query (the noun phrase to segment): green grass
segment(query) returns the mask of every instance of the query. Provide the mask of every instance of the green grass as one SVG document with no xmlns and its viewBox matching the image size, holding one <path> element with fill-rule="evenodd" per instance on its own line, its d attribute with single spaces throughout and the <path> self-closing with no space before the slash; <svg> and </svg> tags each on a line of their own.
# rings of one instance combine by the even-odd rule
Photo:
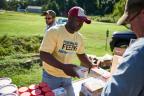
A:
<svg viewBox="0 0 144 96">
<path fill-rule="evenodd" d="M 28 14 L 13 12 L 7 12 L 3 14 L 0 14 L 0 36 L 6 35 L 11 36 L 29 36 L 38 35 L 43 36 L 44 34 L 45 24 L 44 17 L 43 17 L 38 14 Z M 117 26 L 116 24 L 112 23 L 104 23 L 92 21 L 92 24 L 89 25 L 85 24 L 84 25 L 80 31 L 83 35 L 84 36 L 85 48 L 86 53 L 91 54 L 97 55 L 98 56 L 102 56 L 107 53 L 111 54 L 109 47 L 109 45 L 107 50 L 105 50 L 106 37 L 106 32 L 108 29 L 110 33 L 109 37 L 109 41 L 110 40 L 112 33 L 115 31 L 128 30 L 121 26 Z M 6 71 L 7 73 L 0 74 L 0 77 L 5 76 L 11 77 L 12 78 L 14 83 L 20 86 L 27 85 L 34 83 L 37 83 L 41 81 L 41 67 L 37 66 L 39 65 L 34 65 L 31 69 L 27 70 L 29 69 L 22 70 L 18 68 L 16 69 L 17 68 L 13 68 L 18 71 L 14 72 L 8 72 L 11 71 L 15 71 L 13 70 L 5 69 L 5 73 Z M 75 57 L 73 62 L 78 65 L 79 65 L 79 62 L 77 58 Z M 0 58 L 1 63 L 7 62 L 7 61 L 11 62 L 11 58 L 6 61 L 1 61 L 2 59 L 1 60 Z M 23 71 L 18 73 L 15 73 L 19 71 Z M 17 61 L 15 62 L 19 62 L 21 61 Z"/>
<path fill-rule="evenodd" d="M 41 80 L 41 74 L 42 69 L 39 65 L 39 63 L 30 63 L 24 64 L 24 62 L 31 60 L 33 59 L 31 58 L 37 58 L 33 56 L 37 55 L 38 54 L 28 53 L 30 54 L 15 54 L 13 55 L 0 57 L 0 77 L 8 77 L 12 78 L 14 84 L 18 85 L 19 86 L 29 85 L 33 83 L 39 83 Z"/>
<path fill-rule="evenodd" d="M 109 45 L 109 42 L 111 38 L 113 32 L 116 31 L 126 30 L 125 28 L 121 26 L 117 26 L 116 24 L 112 23 L 107 23 L 93 22 L 92 24 L 88 25 L 84 25 L 84 27 L 80 30 L 81 32 L 84 36 L 85 44 L 86 48 L 86 52 L 90 54 L 94 54 L 100 56 L 104 55 L 106 53 L 110 53 L 109 46 L 108 47 L 107 51 L 106 49 L 105 51 L 106 39 L 106 33 L 107 29 L 109 32 L 108 45 Z"/>
<path fill-rule="evenodd" d="M 43 17 L 37 14 L 27 14 L 23 13 L 11 12 L 7 12 L 3 14 L 0 14 L 0 33 L 1 33 L 0 35 L 5 35 L 3 34 L 12 35 L 16 35 L 18 36 L 23 35 L 21 36 L 25 35 L 23 36 L 38 35 L 42 35 L 44 33 L 44 29 L 45 23 Z"/>
<path fill-rule="evenodd" d="M 37 84 L 42 81 L 41 80 L 42 69 L 38 64 L 34 64 L 31 68 L 32 69 L 28 69 L 17 67 L 19 66 L 15 67 L 12 68 L 12 66 L 9 68 L 5 68 L 5 72 L 4 70 L 1 70 L 0 75 L 0 76 L 4 77 L 8 77 L 12 79 L 13 83 L 19 86 L 23 86 L 33 84 L 35 84 L 33 83 Z"/>
<path fill-rule="evenodd" d="M 44 17 L 43 17 L 38 14 L 29 14 L 13 12 L 7 12 L 3 14 L 0 14 L 0 36 L 7 35 L 5 34 L 12 36 L 16 35 L 17 36 L 26 36 L 39 35 L 43 36 L 44 34 L 45 24 Z M 116 24 L 112 23 L 103 23 L 92 21 L 92 24 L 89 25 L 85 24 L 84 25 L 80 31 L 84 36 L 84 39 L 86 48 L 86 52 L 90 54 L 101 55 L 103 55 L 108 52 L 109 54 L 109 48 L 108 51 L 105 51 L 105 35 L 107 30 L 108 30 L 110 31 L 110 35 L 109 39 L 110 41 L 111 34 L 115 31 L 128 30 L 121 26 L 117 26 Z"/>
<path fill-rule="evenodd" d="M 5 68 L 5 70 L 1 70 L 0 75 L 0 76 L 4 77 L 8 77 L 12 79 L 13 83 L 17 85 L 18 86 L 26 86 L 32 84 L 37 84 L 42 81 L 41 80 L 42 68 L 38 65 L 40 64 L 36 64 L 36 63 L 32 65 L 30 69 L 21 68 L 17 66 L 12 66 L 14 67 L 10 66 L 9 68 Z"/>
<path fill-rule="evenodd" d="M 41 82 L 42 78 L 41 80 L 42 76 L 41 73 L 42 75 L 42 68 L 37 64 L 36 64 L 32 66 L 34 67 L 29 70 L 27 70 L 27 73 L 22 73 L 18 75 L 15 75 L 11 77 L 13 81 L 13 83 L 19 86 L 27 86 L 33 84 L 39 84 L 37 83 Z"/>
</svg>

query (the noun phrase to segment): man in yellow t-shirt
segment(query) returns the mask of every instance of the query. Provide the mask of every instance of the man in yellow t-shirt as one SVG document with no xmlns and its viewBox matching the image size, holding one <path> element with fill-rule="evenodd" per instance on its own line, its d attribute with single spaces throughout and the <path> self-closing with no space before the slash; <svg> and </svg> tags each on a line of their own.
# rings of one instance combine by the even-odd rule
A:
<svg viewBox="0 0 144 96">
<path fill-rule="evenodd" d="M 78 77 L 78 76 L 74 70 L 75 67 L 77 67 L 76 65 L 72 64 L 72 60 L 75 55 L 76 54 L 81 62 L 85 64 L 88 68 L 91 68 L 92 67 L 92 63 L 88 58 L 84 51 L 84 47 L 82 35 L 78 32 L 83 25 L 84 22 L 88 24 L 92 23 L 91 22 L 86 16 L 83 9 L 80 7 L 76 6 L 72 8 L 71 8 L 68 13 L 68 22 L 64 25 L 58 25 L 51 28 L 47 31 L 43 39 L 40 49 L 40 57 L 43 62 L 43 75 L 42 79 L 44 83 L 45 82 L 53 89 L 60 88 L 58 87 L 63 87 L 66 89 L 67 93 L 67 95 L 65 96 L 75 96 L 73 90 L 72 86 L 72 82 L 71 77 Z"/>
</svg>

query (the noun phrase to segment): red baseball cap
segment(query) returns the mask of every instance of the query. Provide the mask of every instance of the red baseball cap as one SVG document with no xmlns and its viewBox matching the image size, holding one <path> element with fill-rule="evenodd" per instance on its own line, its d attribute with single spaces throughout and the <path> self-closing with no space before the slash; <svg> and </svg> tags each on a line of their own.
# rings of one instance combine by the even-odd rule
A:
<svg viewBox="0 0 144 96">
<path fill-rule="evenodd" d="M 87 18 L 86 14 L 85 13 L 84 9 L 80 8 L 82 7 L 74 6 L 76 7 L 73 7 L 69 10 L 68 15 L 68 17 L 72 17 L 73 16 L 77 17 L 85 22 L 85 23 L 90 24 L 91 22 L 91 20 Z"/>
</svg>

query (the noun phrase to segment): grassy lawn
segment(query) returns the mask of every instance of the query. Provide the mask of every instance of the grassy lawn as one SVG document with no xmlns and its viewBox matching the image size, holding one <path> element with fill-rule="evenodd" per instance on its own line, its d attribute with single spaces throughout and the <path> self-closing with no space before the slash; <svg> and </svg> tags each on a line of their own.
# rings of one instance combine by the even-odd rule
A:
<svg viewBox="0 0 144 96">
<path fill-rule="evenodd" d="M 14 55 L 0 57 L 0 77 L 8 77 L 12 78 L 14 84 L 18 85 L 19 86 L 29 85 L 35 83 L 39 83 L 41 81 L 41 77 L 42 69 L 40 65 L 38 65 L 40 64 L 35 62 L 31 63 L 24 63 L 30 60 L 33 60 L 31 59 L 35 57 L 31 57 L 35 54 L 31 53 L 28 53 L 30 54 L 12 54 Z"/>
<path fill-rule="evenodd" d="M 0 14 L 0 36 L 6 35 L 15 36 L 27 36 L 38 35 L 42 36 L 44 35 L 45 23 L 44 18 L 38 14 L 32 14 L 28 13 L 28 14 L 23 13 L 11 12 L 7 12 L 3 14 Z M 86 50 L 87 53 L 92 54 L 99 55 L 103 55 L 108 51 L 105 51 L 105 39 L 106 31 L 109 30 L 110 34 L 109 39 L 110 41 L 111 34 L 115 31 L 128 30 L 121 26 L 117 26 L 116 24 L 112 23 L 104 23 L 92 21 L 92 24 L 89 25 L 85 24 L 84 25 L 80 31 L 83 34 L 85 42 Z"/>
<path fill-rule="evenodd" d="M 38 35 L 42 36 L 44 35 L 45 23 L 44 18 L 38 14 L 32 14 L 28 13 L 28 14 L 13 12 L 7 12 L 3 14 L 0 14 L 0 36 L 6 35 L 11 36 L 29 36 Z M 117 26 L 116 24 L 112 23 L 104 23 L 92 21 L 92 24 L 88 25 L 84 24 L 84 25 L 80 31 L 83 35 L 84 36 L 85 48 L 86 53 L 91 54 L 97 55 L 98 56 L 102 56 L 107 53 L 111 54 L 111 53 L 108 46 L 108 48 L 109 49 L 105 50 L 106 37 L 106 32 L 108 29 L 110 33 L 109 40 L 110 40 L 112 33 L 115 31 L 128 30 L 121 26 Z M 4 73 L 0 72 L 0 77 L 5 76 L 11 77 L 12 78 L 14 83 L 20 86 L 29 84 L 36 83 L 40 82 L 41 78 L 41 68 L 38 64 L 34 64 L 31 69 L 25 69 L 25 71 L 14 68 L 15 70 L 10 70 L 10 72 L 9 73 L 9 69 L 5 69 L 7 73 Z M 74 63 L 79 64 L 79 62 L 77 58 L 75 58 L 74 61 Z M 7 59 L 9 60 L 10 63 L 11 61 L 11 59 Z M 21 72 L 17 72 L 19 71 L 23 71 Z M 4 63 L 3 62 L 0 62 L 0 63 Z M 15 71 L 16 69 L 17 71 Z M 1 58 L 0 60 L 1 61 Z M 16 72 L 13 72 L 14 71 Z"/>
<path fill-rule="evenodd" d="M 0 14 L 0 33 L 1 33 L 0 35 L 12 35 L 23 36 L 38 35 L 42 35 L 44 30 L 45 23 L 43 17 L 37 14 L 29 14 L 13 12 L 7 12 L 3 14 Z"/>
</svg>

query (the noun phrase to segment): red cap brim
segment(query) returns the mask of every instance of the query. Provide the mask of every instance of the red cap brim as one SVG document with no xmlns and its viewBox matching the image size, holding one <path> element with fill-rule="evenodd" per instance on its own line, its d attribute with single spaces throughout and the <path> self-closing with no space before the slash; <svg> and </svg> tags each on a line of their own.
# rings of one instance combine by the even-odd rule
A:
<svg viewBox="0 0 144 96">
<path fill-rule="evenodd" d="M 91 23 L 91 20 L 86 17 L 81 16 L 77 17 L 86 23 L 89 24 Z"/>
</svg>

